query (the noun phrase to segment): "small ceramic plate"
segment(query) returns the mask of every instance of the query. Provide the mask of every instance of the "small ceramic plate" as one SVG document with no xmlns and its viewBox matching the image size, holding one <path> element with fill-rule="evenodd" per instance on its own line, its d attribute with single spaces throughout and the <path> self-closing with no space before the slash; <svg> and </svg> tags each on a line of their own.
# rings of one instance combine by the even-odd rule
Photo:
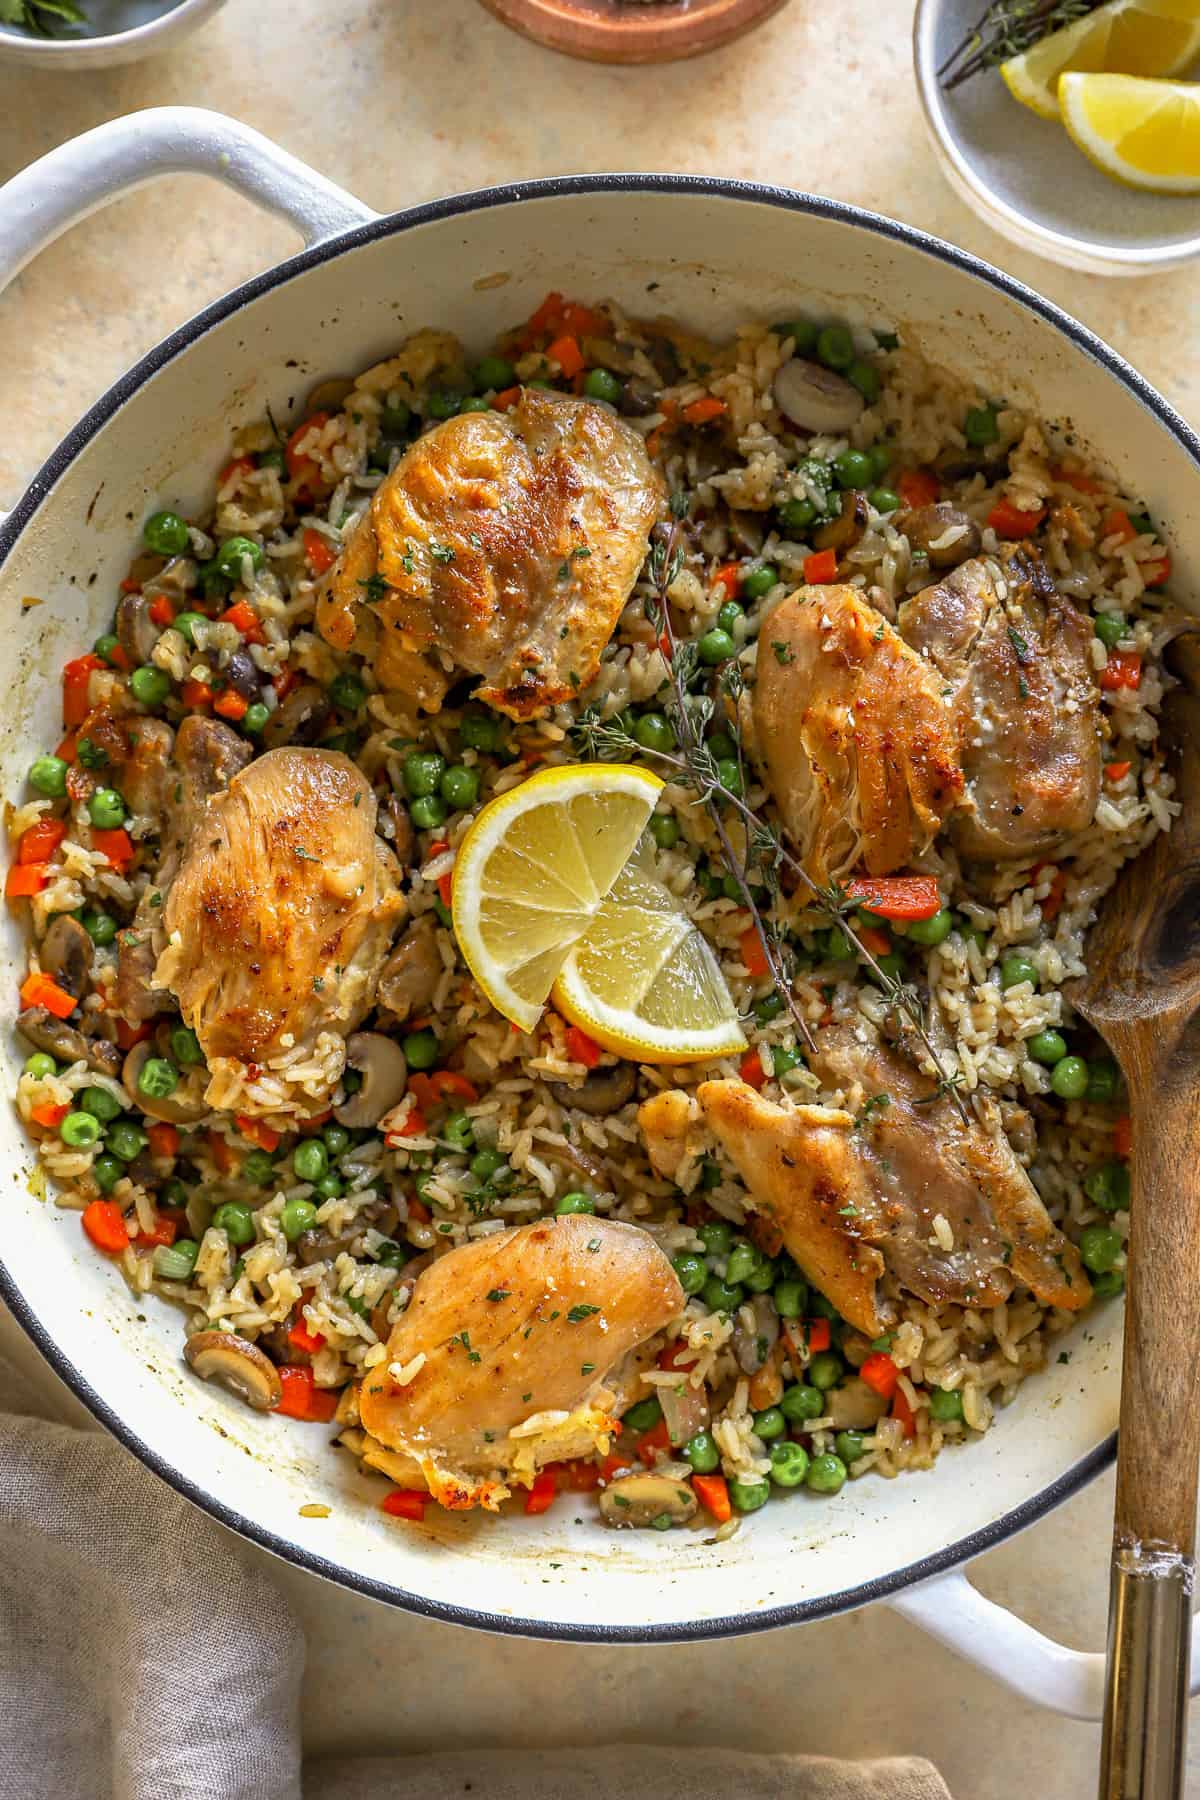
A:
<svg viewBox="0 0 1200 1800">
<path fill-rule="evenodd" d="M 504 22 L 546 46 L 585 59 L 612 63 L 637 64 L 664 62 L 701 54 L 733 40 L 777 11 L 787 0 L 483 0 L 483 5 Z"/>
<path fill-rule="evenodd" d="M 982 0 L 919 0 L 914 25 L 914 62 L 920 98 L 943 171 L 956 191 L 989 225 L 1015 243 L 1059 263 L 1091 273 L 1137 275 L 1177 267 L 1200 254 L 1200 197 L 1144 194 L 1115 183 L 1091 165 L 1058 124 L 1041 119 L 1012 98 L 997 70 L 983 72 L 948 93 L 941 86 L 936 72 L 980 18 Z"/>
<path fill-rule="evenodd" d="M 88 24 L 70 29 L 63 35 L 43 36 L 10 25 L 0 25 L 0 62 L 63 69 L 93 69 L 133 62 L 165 50 L 181 41 L 223 5 L 225 0 L 79 0 Z"/>
</svg>

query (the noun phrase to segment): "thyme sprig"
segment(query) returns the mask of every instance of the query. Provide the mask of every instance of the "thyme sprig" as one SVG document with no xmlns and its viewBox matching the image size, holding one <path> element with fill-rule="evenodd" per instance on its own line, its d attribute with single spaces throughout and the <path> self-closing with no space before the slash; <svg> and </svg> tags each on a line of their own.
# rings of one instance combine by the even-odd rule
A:
<svg viewBox="0 0 1200 1800">
<path fill-rule="evenodd" d="M 1044 37 L 1084 17 L 1096 8 L 1101 0 L 992 0 L 983 15 L 936 72 L 944 90 L 952 90 L 976 74 L 994 67 L 1023 52 Z"/>
</svg>

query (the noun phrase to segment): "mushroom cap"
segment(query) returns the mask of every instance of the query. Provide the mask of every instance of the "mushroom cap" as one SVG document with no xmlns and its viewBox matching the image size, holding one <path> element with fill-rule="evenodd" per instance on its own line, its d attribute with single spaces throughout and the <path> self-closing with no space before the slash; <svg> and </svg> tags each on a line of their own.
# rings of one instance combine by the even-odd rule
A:
<svg viewBox="0 0 1200 1800">
<path fill-rule="evenodd" d="M 255 1410 L 266 1412 L 278 1406 L 282 1398 L 282 1385 L 277 1368 L 256 1345 L 233 1333 L 208 1330 L 191 1335 L 184 1345 L 184 1356 L 193 1371 L 204 1380 L 215 1380 L 236 1394 Z"/>
<path fill-rule="evenodd" d="M 344 1126 L 354 1129 L 374 1126 L 403 1099 L 407 1084 L 407 1062 L 403 1051 L 393 1039 L 379 1032 L 356 1032 L 346 1040 L 346 1065 L 362 1074 L 361 1087 L 334 1109 L 335 1118 Z"/>
<path fill-rule="evenodd" d="M 146 1039 L 132 1047 L 125 1058 L 121 1073 L 122 1083 L 135 1104 L 150 1117 L 179 1125 L 193 1124 L 207 1116 L 212 1110 L 204 1098 L 203 1090 L 187 1092 L 186 1087 L 178 1088 L 168 1096 L 156 1096 L 143 1092 L 139 1086 L 139 1079 L 147 1060 L 159 1053 L 153 1039 Z"/>
<path fill-rule="evenodd" d="M 605 1522 L 615 1528 L 648 1527 L 665 1515 L 675 1524 L 685 1524 L 695 1516 L 699 1504 L 689 1484 L 676 1478 L 654 1473 L 633 1473 L 610 1481 L 599 1497 L 599 1507 Z"/>
</svg>

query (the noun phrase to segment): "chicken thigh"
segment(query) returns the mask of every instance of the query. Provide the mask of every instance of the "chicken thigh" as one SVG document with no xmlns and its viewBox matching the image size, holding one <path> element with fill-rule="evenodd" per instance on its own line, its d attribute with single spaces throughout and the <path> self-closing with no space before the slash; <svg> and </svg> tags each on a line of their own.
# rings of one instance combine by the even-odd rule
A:
<svg viewBox="0 0 1200 1800">
<path fill-rule="evenodd" d="M 417 438 L 382 485 L 325 583 L 316 609 L 318 628 L 331 644 L 372 654 L 378 683 L 414 707 L 437 712 L 457 670 L 481 676 L 478 698 L 519 720 L 574 697 L 590 682 L 644 560 L 650 528 L 662 510 L 664 489 L 639 436 L 606 406 L 526 387 L 509 412 L 463 412 Z"/>
</svg>

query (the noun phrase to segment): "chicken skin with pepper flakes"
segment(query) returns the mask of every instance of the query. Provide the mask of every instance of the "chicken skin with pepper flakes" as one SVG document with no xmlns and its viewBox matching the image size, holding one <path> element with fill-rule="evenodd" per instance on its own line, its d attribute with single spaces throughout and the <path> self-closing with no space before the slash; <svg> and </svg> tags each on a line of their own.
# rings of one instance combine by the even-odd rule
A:
<svg viewBox="0 0 1200 1800">
<path fill-rule="evenodd" d="M 459 672 L 481 677 L 477 697 L 518 721 L 576 696 L 591 681 L 646 555 L 649 531 L 663 509 L 664 489 L 639 436 L 607 406 L 524 387 L 509 412 L 462 412 L 418 438 L 381 485 L 322 589 L 317 608 L 318 629 L 330 644 L 370 654 L 379 685 L 415 710 L 436 712 Z"/>
</svg>

